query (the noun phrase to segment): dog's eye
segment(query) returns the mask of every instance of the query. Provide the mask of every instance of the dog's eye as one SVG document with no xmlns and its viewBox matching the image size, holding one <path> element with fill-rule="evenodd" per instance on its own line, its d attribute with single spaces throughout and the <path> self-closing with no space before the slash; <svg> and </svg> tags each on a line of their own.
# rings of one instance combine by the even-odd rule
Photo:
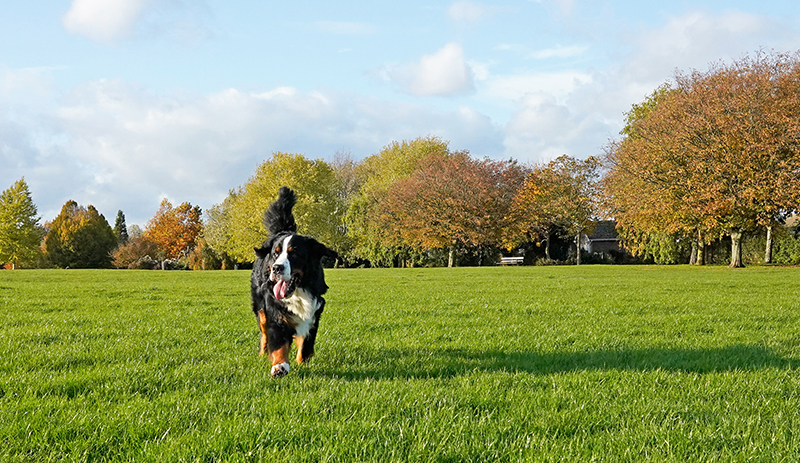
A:
<svg viewBox="0 0 800 463">
<path fill-rule="evenodd" d="M 288 247 L 290 248 L 287 248 L 287 253 L 289 253 L 293 252 L 293 248 L 292 247 Z"/>
</svg>

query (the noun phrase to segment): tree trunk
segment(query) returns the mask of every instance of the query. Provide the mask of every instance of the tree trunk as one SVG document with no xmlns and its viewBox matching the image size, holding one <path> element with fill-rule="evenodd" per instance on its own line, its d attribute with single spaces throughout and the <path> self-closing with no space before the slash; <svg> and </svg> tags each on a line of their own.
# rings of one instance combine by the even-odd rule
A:
<svg viewBox="0 0 800 463">
<path fill-rule="evenodd" d="M 549 228 L 546 233 L 546 239 L 545 252 L 546 258 L 549 262 L 551 259 L 550 254 L 551 234 Z"/>
<path fill-rule="evenodd" d="M 744 266 L 742 259 L 742 248 L 741 243 L 742 237 L 742 233 L 740 229 L 733 229 L 730 231 L 731 241 L 731 260 L 729 268 L 743 268 Z"/>
<path fill-rule="evenodd" d="M 577 236 L 576 237 L 576 265 L 581 265 L 581 240 L 582 232 L 578 232 Z"/>
<path fill-rule="evenodd" d="M 705 265 L 706 261 L 706 247 L 705 243 L 698 232 L 696 243 L 697 247 L 697 252 L 696 259 L 694 263 L 696 265 L 701 266 Z"/>
<path fill-rule="evenodd" d="M 698 254 L 698 244 L 697 240 L 693 240 L 691 246 L 691 252 L 689 264 L 691 265 L 695 265 L 697 264 Z"/>
<path fill-rule="evenodd" d="M 448 257 L 448 268 L 450 268 L 454 267 L 455 255 L 454 257 L 455 251 L 455 247 L 450 247 Z"/>
<path fill-rule="evenodd" d="M 769 265 L 772 261 L 772 250 L 773 246 L 772 225 L 768 225 L 766 229 L 766 245 L 764 262 Z"/>
</svg>

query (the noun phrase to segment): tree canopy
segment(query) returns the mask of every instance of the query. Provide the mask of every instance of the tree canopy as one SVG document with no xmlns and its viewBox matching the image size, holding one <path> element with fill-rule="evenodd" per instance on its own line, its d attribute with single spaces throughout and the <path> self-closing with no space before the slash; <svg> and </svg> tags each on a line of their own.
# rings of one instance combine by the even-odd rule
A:
<svg viewBox="0 0 800 463">
<path fill-rule="evenodd" d="M 605 191 L 611 206 L 610 210 L 621 228 L 633 231 L 628 235 L 640 238 L 655 235 L 690 236 L 703 244 L 725 233 L 732 238 L 731 266 L 741 266 L 741 235 L 744 231 L 771 224 L 787 212 L 800 208 L 797 185 L 800 178 L 800 68 L 797 55 L 759 54 L 727 64 L 717 64 L 707 71 L 676 75 L 674 88 L 664 89 L 651 97 L 648 110 L 631 116 L 625 137 L 609 146 L 607 158 L 609 173 L 605 180 Z"/>
<path fill-rule="evenodd" d="M 552 235 L 557 232 L 563 235 L 574 236 L 590 231 L 598 209 L 598 197 L 597 184 L 599 177 L 600 159 L 593 157 L 582 160 L 563 155 L 545 165 L 535 167 L 528 175 L 523 186 L 517 192 L 510 208 L 504 242 L 508 248 L 536 239 L 546 241 L 546 258 L 550 258 L 549 249 Z"/>
<path fill-rule="evenodd" d="M 38 249 L 44 232 L 39 224 L 38 212 L 27 184 L 23 177 L 0 194 L 0 263 L 9 263 L 14 267 L 21 262 L 32 260 L 38 253 Z"/>
<path fill-rule="evenodd" d="M 45 247 L 48 259 L 53 266 L 65 268 L 109 268 L 112 260 L 110 253 L 116 246 L 116 238 L 112 229 L 104 217 L 91 204 L 87 207 L 80 206 L 77 202 L 70 200 L 62 208 L 61 212 L 50 225 L 50 230 L 45 239 Z"/>
<path fill-rule="evenodd" d="M 166 198 L 161 201 L 160 207 L 154 217 L 149 220 L 144 232 L 144 238 L 156 244 L 167 259 L 177 259 L 188 256 L 194 247 L 202 229 L 201 210 L 198 206 L 193 206 L 186 201 L 175 208 Z"/>
<path fill-rule="evenodd" d="M 394 142 L 386 146 L 378 153 L 367 158 L 355 168 L 360 187 L 352 198 L 345 218 L 349 235 L 354 241 L 354 254 L 378 264 L 387 265 L 392 264 L 396 258 L 405 252 L 396 240 L 387 240 L 381 213 L 389 196 L 389 191 L 394 184 L 410 176 L 421 167 L 424 160 L 439 156 L 447 156 L 449 152 L 448 143 L 437 137 L 420 137 L 410 141 Z"/>
<path fill-rule="evenodd" d="M 449 253 L 448 266 L 454 266 L 453 252 L 457 249 L 484 246 L 500 246 L 505 219 L 511 199 L 523 181 L 524 173 L 515 163 L 473 159 L 467 152 L 456 152 L 448 155 L 433 153 L 423 160 L 411 175 L 392 184 L 381 206 L 378 221 L 385 242 L 410 248 L 417 252 L 435 249 L 447 249 Z"/>
<path fill-rule="evenodd" d="M 288 186 L 297 192 L 298 200 L 294 212 L 300 233 L 313 236 L 335 249 L 339 250 L 345 243 L 341 234 L 341 222 L 345 209 L 338 196 L 337 179 L 333 170 L 324 160 L 310 160 L 299 154 L 278 153 L 258 166 L 254 175 L 242 186 L 230 193 L 224 202 L 211 208 L 207 216 L 207 239 L 210 246 L 242 262 L 254 260 L 253 248 L 267 239 L 267 231 L 262 222 L 264 212 L 276 198 L 279 187 Z"/>
</svg>

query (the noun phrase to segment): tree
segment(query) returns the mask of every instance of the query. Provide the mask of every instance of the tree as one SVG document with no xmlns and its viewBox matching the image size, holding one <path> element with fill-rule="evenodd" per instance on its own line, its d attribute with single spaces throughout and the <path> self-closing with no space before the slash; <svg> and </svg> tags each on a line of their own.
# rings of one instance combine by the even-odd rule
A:
<svg viewBox="0 0 800 463">
<path fill-rule="evenodd" d="M 349 232 L 348 223 L 345 219 L 347 213 L 362 184 L 363 180 L 358 174 L 358 164 L 353 159 L 350 153 L 340 151 L 335 154 L 334 159 L 331 165 L 336 179 L 337 189 L 337 206 L 342 209 L 336 211 L 336 216 L 340 218 L 337 222 L 338 227 L 337 234 L 341 241 L 337 249 L 340 259 L 346 260 L 353 260 L 359 258 L 353 253 L 356 241 Z"/>
<path fill-rule="evenodd" d="M 205 211 L 206 219 L 204 225 L 204 230 L 203 234 L 207 244 L 212 250 L 218 254 L 223 262 L 223 268 L 228 267 L 224 264 L 230 259 L 229 253 L 234 250 L 233 237 L 235 224 L 230 219 L 237 201 L 238 192 L 232 189 L 222 203 L 213 206 Z"/>
<path fill-rule="evenodd" d="M 515 163 L 472 159 L 467 152 L 456 152 L 445 156 L 434 152 L 421 162 L 419 168 L 408 177 L 395 183 L 389 189 L 378 219 L 384 242 L 408 247 L 418 252 L 434 249 L 447 249 L 449 254 L 448 267 L 455 266 L 454 252 L 460 248 L 484 246 L 497 246 L 501 243 L 504 220 L 514 193 L 521 184 L 524 177 L 522 171 Z"/>
<path fill-rule="evenodd" d="M 112 252 L 112 263 L 115 268 L 126 268 L 153 269 L 157 264 L 156 259 L 160 250 L 157 245 L 143 236 L 131 236 L 126 243 L 119 246 Z"/>
<path fill-rule="evenodd" d="M 118 245 L 123 245 L 127 243 L 129 238 L 124 214 L 120 209 L 117 214 L 115 225 L 113 229 L 115 236 L 116 236 Z"/>
<path fill-rule="evenodd" d="M 389 195 L 389 190 L 395 183 L 408 177 L 420 168 L 422 161 L 431 156 L 447 156 L 449 152 L 448 143 L 437 137 L 421 137 L 411 141 L 394 142 L 386 146 L 378 153 L 367 158 L 355 168 L 359 186 L 358 191 L 352 198 L 345 218 L 348 235 L 354 242 L 353 253 L 357 256 L 368 260 L 377 265 L 392 265 L 398 257 L 405 253 L 401 246 L 397 245 L 397 241 L 387 241 L 379 216 Z"/>
<path fill-rule="evenodd" d="M 299 154 L 273 153 L 272 157 L 261 164 L 247 183 L 230 193 L 224 202 L 213 207 L 207 217 L 207 225 L 210 230 L 206 237 L 210 246 L 219 253 L 224 253 L 241 262 L 254 261 L 253 247 L 261 244 L 267 237 L 267 231 L 262 223 L 263 216 L 270 203 L 274 201 L 281 186 L 288 186 L 297 192 L 298 201 L 293 211 L 298 225 L 298 232 L 312 236 L 334 249 L 341 249 L 345 244 L 340 225 L 345 209 L 338 197 L 338 186 L 334 170 L 324 160 L 309 160 Z"/>
<path fill-rule="evenodd" d="M 800 208 L 797 189 L 792 187 L 800 180 L 800 83 L 800 67 L 797 56 L 758 53 L 754 58 L 747 57 L 728 65 L 715 65 L 705 73 L 676 74 L 676 87 L 659 101 L 647 116 L 633 122 L 633 133 L 610 147 L 608 193 L 616 216 L 623 226 L 638 229 L 640 233 L 677 233 L 682 236 L 695 236 L 700 244 L 722 234 L 729 234 L 732 242 L 730 267 L 741 267 L 741 239 L 743 232 L 759 226 L 769 227 L 787 212 Z"/>
<path fill-rule="evenodd" d="M 116 246 L 116 238 L 112 229 L 104 217 L 90 204 L 86 209 L 70 199 L 62 208 L 60 213 L 50 226 L 50 230 L 45 239 L 45 247 L 48 259 L 55 266 L 65 268 L 107 268 L 111 266 L 111 252 Z"/>
<path fill-rule="evenodd" d="M 516 195 L 510 208 L 505 241 L 508 248 L 537 237 L 546 243 L 545 253 L 548 260 L 551 237 L 556 230 L 570 236 L 575 236 L 577 246 L 576 263 L 580 264 L 580 243 L 582 234 L 588 232 L 592 226 L 592 218 L 596 215 L 598 208 L 597 184 L 599 176 L 600 160 L 594 157 L 579 160 L 563 155 L 545 165 L 537 167 L 528 175 L 524 184 Z"/>
<path fill-rule="evenodd" d="M 21 262 L 31 260 L 37 255 L 42 236 L 42 229 L 38 222 L 37 210 L 28 187 L 23 177 L 1 193 L 0 197 L 0 263 L 7 262 L 14 268 Z"/>
<path fill-rule="evenodd" d="M 149 220 L 145 228 L 144 237 L 157 245 L 166 258 L 174 260 L 187 256 L 193 249 L 202 229 L 201 214 L 201 209 L 197 206 L 192 207 L 191 203 L 185 202 L 174 208 L 167 198 L 163 199 L 155 216 Z"/>
</svg>

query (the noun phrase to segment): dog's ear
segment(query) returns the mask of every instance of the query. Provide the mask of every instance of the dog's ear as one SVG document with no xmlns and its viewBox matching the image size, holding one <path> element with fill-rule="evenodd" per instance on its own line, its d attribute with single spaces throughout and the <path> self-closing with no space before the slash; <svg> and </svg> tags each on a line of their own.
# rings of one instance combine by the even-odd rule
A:
<svg viewBox="0 0 800 463">
<path fill-rule="evenodd" d="M 338 253 L 335 251 L 329 248 L 323 244 L 317 241 L 312 239 L 312 246 L 315 255 L 318 255 L 320 259 L 324 257 L 328 257 L 332 259 L 338 258 Z"/>
<path fill-rule="evenodd" d="M 269 254 L 269 249 L 265 247 L 260 247 L 262 248 L 254 248 L 255 254 L 260 258 L 266 258 Z"/>
</svg>

